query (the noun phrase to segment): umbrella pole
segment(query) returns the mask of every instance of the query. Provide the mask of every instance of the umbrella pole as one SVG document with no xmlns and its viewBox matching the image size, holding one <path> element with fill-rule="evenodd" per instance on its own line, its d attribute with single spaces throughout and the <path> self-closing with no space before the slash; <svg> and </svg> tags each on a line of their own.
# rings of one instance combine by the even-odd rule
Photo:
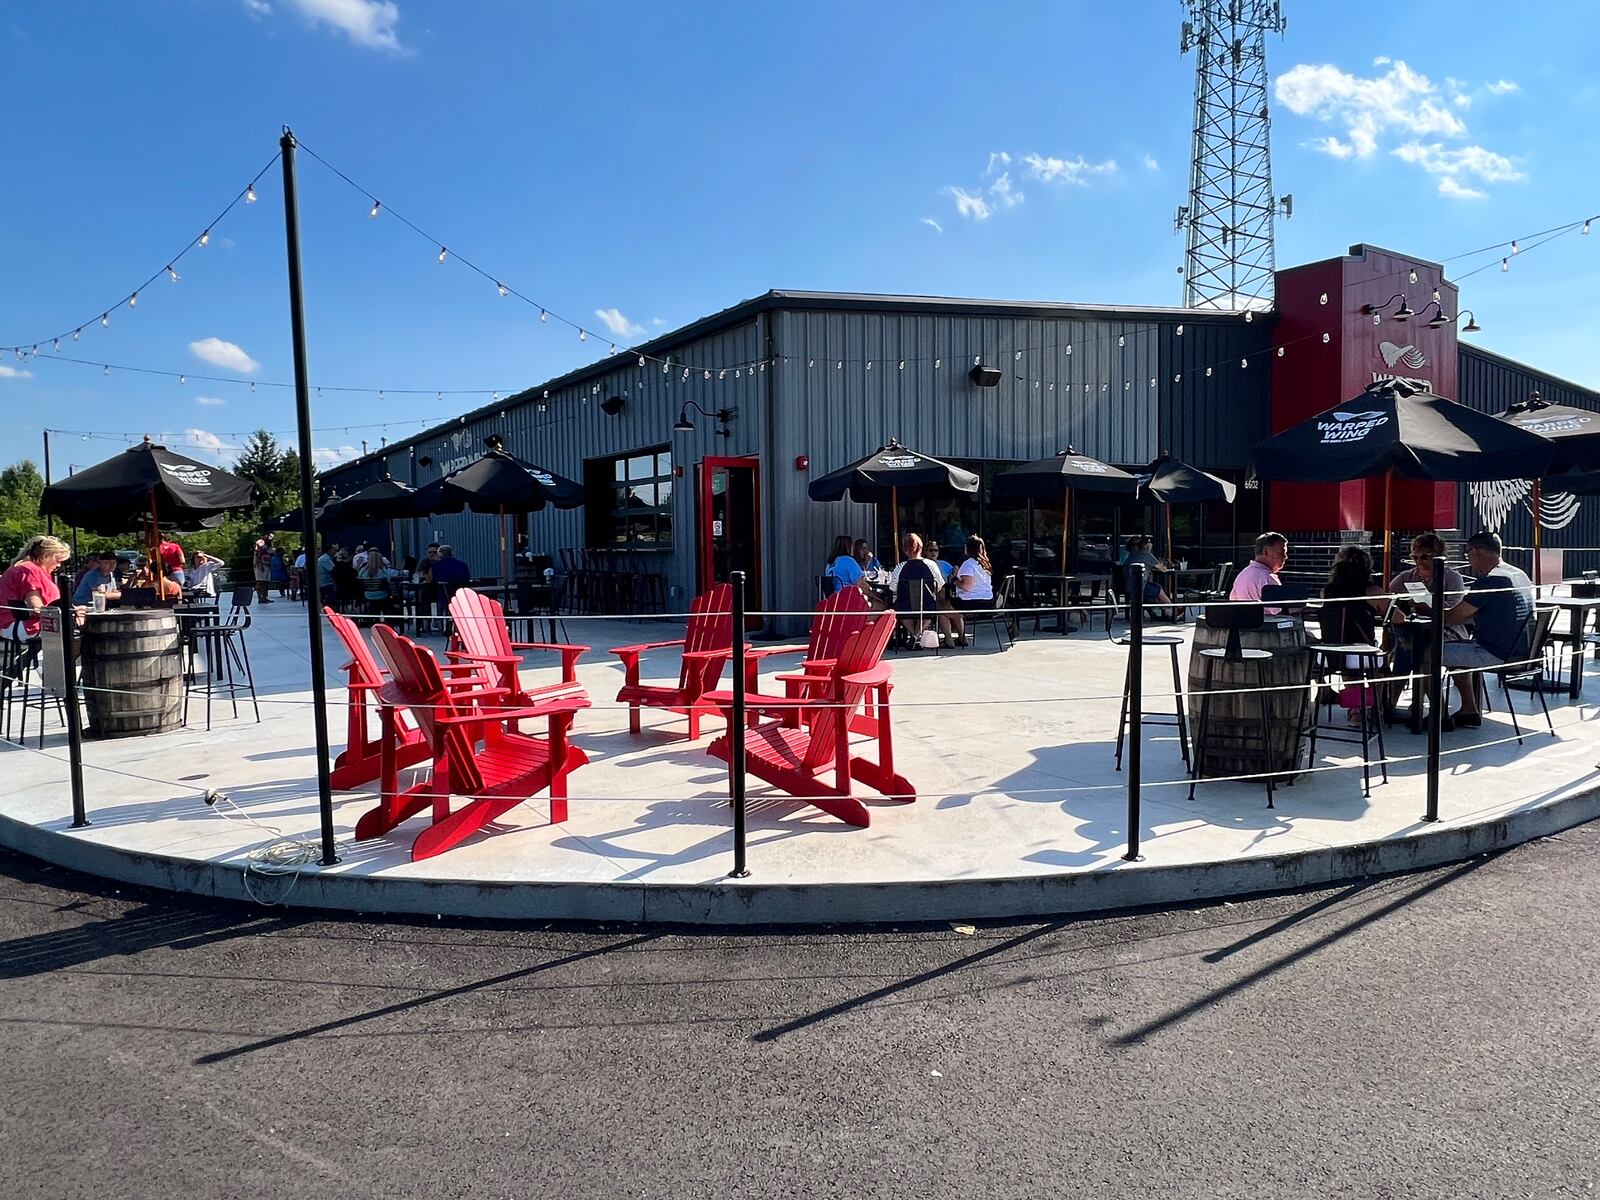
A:
<svg viewBox="0 0 1600 1200">
<path fill-rule="evenodd" d="M 1533 563 L 1533 579 L 1536 589 L 1541 583 L 1542 532 L 1541 525 L 1541 481 L 1536 479 L 1532 481 L 1531 500 Z"/>
<path fill-rule="evenodd" d="M 1164 515 L 1166 556 L 1169 562 L 1175 562 L 1172 533 L 1171 514 L 1171 503 L 1163 505 Z"/>
<path fill-rule="evenodd" d="M 162 566 L 160 555 L 160 536 L 154 489 L 152 489 L 150 500 L 151 530 L 150 553 L 157 600 L 162 600 L 163 581 Z"/>
<path fill-rule="evenodd" d="M 1392 496 L 1392 471 L 1387 471 L 1385 475 L 1383 522 L 1383 586 L 1387 587 L 1387 582 L 1391 578 L 1392 538 L 1391 528 Z"/>
<path fill-rule="evenodd" d="M 499 518 L 498 522 L 502 570 L 503 572 L 502 583 L 508 587 L 510 583 L 510 569 L 505 522 L 505 510 L 502 503 L 499 507 Z"/>
<path fill-rule="evenodd" d="M 1070 488 L 1063 490 L 1062 520 L 1063 524 L 1061 539 L 1060 573 L 1064 575 L 1068 573 L 1068 556 L 1070 529 L 1070 502 L 1071 492 Z"/>
<path fill-rule="evenodd" d="M 897 487 L 891 485 L 891 518 L 894 561 L 898 564 L 900 560 L 900 542 L 898 516 Z"/>
</svg>

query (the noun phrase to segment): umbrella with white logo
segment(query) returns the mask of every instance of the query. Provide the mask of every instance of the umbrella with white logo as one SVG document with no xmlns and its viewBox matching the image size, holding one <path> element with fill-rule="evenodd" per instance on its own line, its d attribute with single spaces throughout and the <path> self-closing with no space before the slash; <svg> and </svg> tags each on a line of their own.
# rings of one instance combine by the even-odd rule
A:
<svg viewBox="0 0 1600 1200">
<path fill-rule="evenodd" d="M 1253 452 L 1254 474 L 1265 480 L 1321 483 L 1349 481 L 1382 475 L 1385 480 L 1383 578 L 1389 578 L 1391 559 L 1390 517 L 1392 481 L 1394 477 L 1441 482 L 1474 482 L 1538 478 L 1550 468 L 1554 449 L 1544 437 L 1399 380 L 1388 380 L 1371 385 L 1357 398 L 1299 423 L 1258 444 Z"/>
<path fill-rule="evenodd" d="M 1080 454 L 1070 447 L 1054 455 L 1005 470 L 996 476 L 993 487 L 994 496 L 1045 502 L 1061 502 L 1063 523 L 1060 571 L 1066 572 L 1070 530 L 1070 501 L 1074 491 L 1131 495 L 1137 490 L 1138 481 L 1135 476 L 1089 456 Z"/>
<path fill-rule="evenodd" d="M 510 584 L 511 574 L 504 518 L 508 515 L 525 514 L 549 508 L 570 509 L 584 505 L 586 495 L 581 484 L 524 461 L 505 451 L 502 438 L 494 434 L 485 439 L 486 451 L 480 458 L 412 492 L 406 506 L 411 514 L 455 514 L 467 509 L 480 513 L 495 513 L 500 519 L 500 547 L 506 582 Z M 341 512 L 349 515 L 349 501 L 342 501 Z"/>
<path fill-rule="evenodd" d="M 1600 490 L 1600 413 L 1560 404 L 1545 402 L 1536 389 L 1525 402 L 1514 404 L 1498 416 L 1499 420 L 1547 439 L 1553 443 L 1552 475 L 1542 480 L 1535 477 L 1527 483 L 1532 519 L 1534 582 L 1540 583 L 1542 538 L 1542 504 L 1544 491 L 1564 492 L 1570 495 L 1588 495 Z"/>
<path fill-rule="evenodd" d="M 1163 505 L 1163 515 L 1165 531 L 1165 554 L 1175 560 L 1171 525 L 1172 506 L 1178 504 L 1233 503 L 1238 492 L 1235 484 L 1184 462 L 1164 451 L 1139 478 L 1142 489 Z"/>
<path fill-rule="evenodd" d="M 77 472 L 44 488 L 39 507 L 40 514 L 61 518 L 73 526 L 107 536 L 146 528 L 153 547 L 160 546 L 160 529 L 195 528 L 225 512 L 250 508 L 255 502 L 255 484 L 213 465 L 201 463 L 166 449 L 146 436 L 142 443 L 106 461 Z M 160 574 L 160 555 L 152 553 L 152 564 Z"/>
<path fill-rule="evenodd" d="M 820 477 L 809 484 L 808 493 L 812 500 L 835 501 L 847 498 L 860 503 L 881 503 L 888 500 L 891 508 L 896 559 L 899 553 L 898 500 L 977 492 L 980 480 L 976 474 L 906 447 L 892 438 L 888 443 L 864 458 Z"/>
</svg>

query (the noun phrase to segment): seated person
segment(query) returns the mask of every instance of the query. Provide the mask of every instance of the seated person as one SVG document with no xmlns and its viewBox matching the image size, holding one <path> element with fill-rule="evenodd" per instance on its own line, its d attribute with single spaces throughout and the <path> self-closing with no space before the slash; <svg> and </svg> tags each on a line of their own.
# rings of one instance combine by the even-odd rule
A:
<svg viewBox="0 0 1600 1200">
<path fill-rule="evenodd" d="M 1260 601 L 1262 588 L 1269 585 L 1281 586 L 1280 572 L 1288 561 L 1287 540 L 1281 533 L 1267 532 L 1255 539 L 1255 558 L 1237 574 L 1231 586 L 1229 600 Z"/>
<path fill-rule="evenodd" d="M 81 575 L 74 589 L 72 600 L 73 605 L 84 606 L 92 604 L 95 590 L 103 585 L 107 590 L 108 598 L 117 598 L 121 593 L 116 577 L 117 555 L 111 551 L 104 551 L 91 556 L 88 569 Z"/>
<path fill-rule="evenodd" d="M 891 584 L 894 589 L 894 608 L 901 616 L 901 624 L 914 641 L 937 620 L 942 626 L 948 625 L 948 619 L 937 616 L 941 608 L 940 593 L 943 587 L 943 577 L 932 562 L 923 557 L 924 547 L 919 534 L 909 533 L 902 537 L 901 547 L 903 558 L 891 574 Z"/>
<path fill-rule="evenodd" d="M 182 599 L 182 587 L 166 575 L 158 575 L 154 569 L 149 558 L 141 556 L 130 587 L 155 590 L 157 602 L 162 602 Z"/>
<path fill-rule="evenodd" d="M 193 591 L 212 596 L 216 595 L 216 570 L 223 565 L 223 561 L 202 551 L 195 551 L 187 575 L 187 586 Z"/>
<path fill-rule="evenodd" d="M 866 576 L 862 565 L 856 558 L 847 535 L 841 535 L 836 540 L 835 549 L 839 551 L 830 564 L 827 572 L 833 579 L 833 591 L 837 591 L 850 585 L 865 590 Z"/>
<path fill-rule="evenodd" d="M 1322 592 L 1321 641 L 1332 643 L 1376 645 L 1377 611 L 1369 598 L 1383 594 L 1371 583 L 1372 563 L 1370 555 L 1361 546 L 1347 545 L 1339 549 Z"/>
<path fill-rule="evenodd" d="M 954 569 L 953 565 L 940 557 L 940 547 L 938 542 L 930 538 L 924 543 L 923 554 L 924 559 L 930 562 L 940 571 L 943 581 L 948 583 Z"/>
<path fill-rule="evenodd" d="M 1141 537 L 1136 539 L 1129 539 L 1123 571 L 1123 591 L 1131 603 L 1134 599 L 1130 593 L 1133 573 L 1129 568 L 1139 564 L 1146 568 L 1143 603 L 1171 607 L 1174 603 L 1162 586 L 1159 573 L 1171 569 L 1171 565 L 1153 554 L 1153 539 Z"/>
<path fill-rule="evenodd" d="M 852 556 L 863 572 L 870 581 L 877 582 L 882 578 L 884 571 L 880 561 L 872 550 L 869 542 L 865 539 L 857 539 L 853 545 Z"/>
<path fill-rule="evenodd" d="M 1432 590 L 1432 559 L 1445 557 L 1445 543 L 1435 532 L 1416 535 L 1409 546 L 1413 565 L 1396 574 L 1388 582 L 1388 592 L 1395 595 L 1406 595 L 1408 584 L 1419 583 Z M 1455 568 L 1445 566 L 1445 589 L 1447 610 L 1465 598 L 1468 586 Z M 1427 612 L 1430 606 L 1419 601 L 1415 603 L 1419 612 Z"/>
<path fill-rule="evenodd" d="M 1467 560 L 1475 576 L 1463 601 L 1444 613 L 1447 624 L 1459 625 L 1470 620 L 1474 627 L 1471 641 L 1446 642 L 1443 648 L 1443 665 L 1453 671 L 1461 706 L 1455 714 L 1442 717 L 1443 729 L 1478 728 L 1482 723 L 1477 691 L 1484 670 L 1528 660 L 1535 611 L 1533 583 L 1524 572 L 1502 560 L 1502 541 L 1494 532 L 1480 531 L 1467 540 Z"/>
</svg>

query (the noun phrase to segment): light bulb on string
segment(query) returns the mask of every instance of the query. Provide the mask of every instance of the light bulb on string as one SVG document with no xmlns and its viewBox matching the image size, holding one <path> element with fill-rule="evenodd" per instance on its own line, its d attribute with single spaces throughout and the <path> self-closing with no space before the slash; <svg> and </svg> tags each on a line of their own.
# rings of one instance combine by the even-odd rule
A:
<svg viewBox="0 0 1600 1200">
<path fill-rule="evenodd" d="M 1509 271 L 1509 258 L 1502 258 L 1501 266 L 1501 270 L 1503 273 Z"/>
<path fill-rule="evenodd" d="M 1181 383 L 1182 375 L 1181 373 L 1176 373 L 1173 378 L 1173 382 L 1176 384 Z"/>
<path fill-rule="evenodd" d="M 548 312 L 541 307 L 539 319 L 541 323 L 548 323 Z"/>
<path fill-rule="evenodd" d="M 198 240 L 198 244 L 203 247 L 209 243 L 210 233 L 209 228 L 203 231 Z"/>
<path fill-rule="evenodd" d="M 1321 339 L 1324 344 L 1328 344 L 1331 340 L 1329 332 L 1324 332 Z"/>
<path fill-rule="evenodd" d="M 1521 252 L 1517 241 L 1515 239 L 1510 242 L 1510 249 L 1512 256 Z"/>
<path fill-rule="evenodd" d="M 109 327 L 109 313 L 103 313 L 100 322 L 103 328 Z"/>
<path fill-rule="evenodd" d="M 509 290 L 505 284 L 497 281 L 496 286 L 499 296 L 503 298 L 508 296 Z"/>
<path fill-rule="evenodd" d="M 1020 361 L 1023 353 L 1019 350 L 1015 352 L 1014 361 Z"/>
<path fill-rule="evenodd" d="M 1590 219 L 1585 219 L 1582 224 L 1580 235 L 1585 236 L 1589 235 L 1590 229 Z"/>
<path fill-rule="evenodd" d="M 1070 357 L 1073 352 L 1073 347 L 1070 342 L 1066 344 L 1065 351 L 1066 355 Z"/>
<path fill-rule="evenodd" d="M 1241 369 L 1248 369 L 1248 357 L 1242 357 L 1240 361 L 1240 365 Z"/>
<path fill-rule="evenodd" d="M 178 381 L 180 385 L 186 385 L 187 381 L 186 375 L 180 374 Z"/>
<path fill-rule="evenodd" d="M 253 183 L 247 185 L 245 193 L 245 200 L 247 204 L 252 204 L 256 202 L 257 198 L 256 194 L 254 190 Z"/>
<path fill-rule="evenodd" d="M 638 366 L 642 368 L 646 365 L 646 361 L 645 356 L 641 355 L 638 358 Z"/>
<path fill-rule="evenodd" d="M 172 283 L 178 283 L 181 278 L 172 265 L 169 264 L 166 268 L 167 273 Z"/>
<path fill-rule="evenodd" d="M 1119 348 L 1124 347 L 1125 345 L 1125 337 L 1119 334 L 1118 339 L 1118 344 Z"/>
<path fill-rule="evenodd" d="M 79 341 L 82 333 L 82 328 L 80 327 L 74 331 L 72 335 L 72 340 L 75 342 Z"/>
<path fill-rule="evenodd" d="M 578 335 L 580 341 L 587 341 L 587 334 L 586 330 L 580 328 Z"/>
<path fill-rule="evenodd" d="M 369 211 L 369 219 L 376 219 L 380 213 L 381 205 L 380 201 L 375 198 Z"/>
<path fill-rule="evenodd" d="M 61 347 L 61 342 L 59 337 L 54 339 L 53 350 L 59 354 Z"/>
<path fill-rule="evenodd" d="M 609 349 L 609 354 L 614 356 L 617 352 L 616 344 L 612 343 Z"/>
<path fill-rule="evenodd" d="M 942 361 L 940 358 L 935 358 L 934 365 L 935 369 L 940 369 Z"/>
<path fill-rule="evenodd" d="M 250 389 L 251 393 L 255 393 L 256 389 L 256 384 L 253 380 L 250 385 Z"/>
<path fill-rule="evenodd" d="M 1375 311 L 1372 315 L 1372 321 L 1374 325 L 1381 325 L 1381 314 Z"/>
<path fill-rule="evenodd" d="M 103 365 L 103 375 L 109 376 L 111 372 L 110 364 Z"/>
<path fill-rule="evenodd" d="M 498 391 L 494 391 L 491 398 L 493 402 L 498 402 L 500 398 Z M 504 414 L 501 414 L 503 419 Z"/>
<path fill-rule="evenodd" d="M 137 306 L 138 295 L 136 291 L 135 293 L 131 294 L 127 301 L 128 307 L 133 308 Z"/>
<path fill-rule="evenodd" d="M 1280 346 L 1276 350 L 1277 357 L 1281 358 L 1285 356 L 1285 348 Z"/>
<path fill-rule="evenodd" d="M 1181 323 L 1176 326 L 1175 332 L 1177 336 L 1182 336 L 1184 332 L 1184 325 Z"/>
<path fill-rule="evenodd" d="M 1408 278 L 1410 283 L 1414 284 L 1418 282 L 1418 274 L 1415 268 L 1410 269 Z"/>
<path fill-rule="evenodd" d="M 719 381 L 726 379 L 726 370 L 719 370 L 718 377 Z"/>
<path fill-rule="evenodd" d="M 905 369 L 905 364 L 904 360 L 900 360 L 898 365 L 898 369 L 902 371 Z"/>
<path fill-rule="evenodd" d="M 1244 314 L 1244 320 L 1247 324 L 1253 322 L 1254 316 L 1253 310 L 1246 310 Z"/>
<path fill-rule="evenodd" d="M 1213 368 L 1207 367 L 1205 373 L 1207 378 L 1212 377 L 1213 373 Z"/>
<path fill-rule="evenodd" d="M 1154 388 L 1157 386 L 1157 381 L 1155 377 L 1150 377 L 1148 383 L 1149 387 Z"/>
<path fill-rule="evenodd" d="M 1441 301 L 1440 288 L 1433 288 L 1431 296 L 1433 302 L 1438 303 Z"/>
<path fill-rule="evenodd" d="M 712 378 L 710 370 L 705 370 L 703 374 L 704 380 L 708 381 Z"/>
<path fill-rule="evenodd" d="M 1328 294 L 1324 292 L 1320 294 L 1319 301 L 1320 305 L 1326 306 L 1328 302 Z"/>
<path fill-rule="evenodd" d="M 442 264 L 446 261 L 447 255 L 447 249 L 441 245 L 437 255 L 437 263 Z"/>
<path fill-rule="evenodd" d="M 870 372 L 873 368 L 873 364 L 872 360 L 868 360 L 866 366 L 866 370 Z"/>
</svg>

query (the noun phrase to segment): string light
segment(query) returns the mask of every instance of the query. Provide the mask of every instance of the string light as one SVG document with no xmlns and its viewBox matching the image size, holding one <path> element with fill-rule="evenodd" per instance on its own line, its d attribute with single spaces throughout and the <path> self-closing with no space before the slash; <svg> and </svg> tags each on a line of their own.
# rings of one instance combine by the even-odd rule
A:
<svg viewBox="0 0 1600 1200">
<path fill-rule="evenodd" d="M 165 269 L 171 281 L 175 284 L 179 282 L 181 278 L 172 265 L 169 264 Z"/>
<path fill-rule="evenodd" d="M 198 240 L 198 244 L 203 247 L 207 245 L 210 238 L 210 230 L 207 229 L 203 231 Z"/>
<path fill-rule="evenodd" d="M 1502 273 L 1509 271 L 1509 258 L 1502 258 L 1501 263 L 1501 269 Z"/>
<path fill-rule="evenodd" d="M 1125 336 L 1119 334 L 1118 339 L 1118 347 L 1120 348 L 1125 347 L 1126 341 Z"/>
<path fill-rule="evenodd" d="M 131 308 L 136 307 L 138 298 L 137 292 L 130 294 L 127 304 Z"/>
<path fill-rule="evenodd" d="M 1324 332 L 1321 339 L 1324 344 L 1328 344 L 1331 340 L 1329 332 Z"/>
<path fill-rule="evenodd" d="M 180 374 L 178 381 L 180 385 L 186 385 L 187 381 L 186 375 Z"/>
<path fill-rule="evenodd" d="M 539 319 L 541 323 L 548 323 L 548 312 L 541 307 Z"/>
<path fill-rule="evenodd" d="M 1319 302 L 1320 305 L 1326 306 L 1329 298 L 1327 292 L 1320 293 Z"/>
<path fill-rule="evenodd" d="M 106 364 L 103 369 L 103 375 L 109 376 L 111 372 L 110 364 Z"/>
<path fill-rule="evenodd" d="M 379 215 L 381 207 L 381 202 L 375 198 L 369 211 L 369 219 L 375 220 Z"/>
<path fill-rule="evenodd" d="M 79 341 L 82 333 L 82 329 L 81 327 L 73 331 L 72 340 L 75 342 Z"/>
<path fill-rule="evenodd" d="M 61 342 L 59 337 L 55 337 L 53 348 L 55 352 L 59 353 L 61 346 Z"/>
<path fill-rule="evenodd" d="M 257 197 L 252 184 L 248 184 L 245 193 L 245 200 L 247 204 L 252 204 L 256 202 Z"/>
<path fill-rule="evenodd" d="M 1510 244 L 1510 250 L 1512 255 L 1516 255 L 1520 253 L 1520 249 L 1517 240 L 1513 239 Z"/>
<path fill-rule="evenodd" d="M 109 327 L 109 313 L 103 313 L 100 319 L 100 322 L 103 328 Z"/>
<path fill-rule="evenodd" d="M 1581 236 L 1588 236 L 1590 232 L 1590 219 L 1584 219 L 1580 232 Z"/>
<path fill-rule="evenodd" d="M 503 298 L 509 295 L 509 290 L 504 283 L 498 282 L 497 281 L 496 286 L 499 295 Z"/>
<path fill-rule="evenodd" d="M 1418 283 L 1418 274 L 1414 267 L 1409 272 L 1409 282 L 1413 284 Z"/>
<path fill-rule="evenodd" d="M 438 264 L 442 264 L 446 261 L 447 255 L 447 250 L 443 245 L 438 249 L 437 260 Z"/>
<path fill-rule="evenodd" d="M 1176 336 L 1182 336 L 1184 333 L 1184 325 L 1180 322 L 1175 329 Z"/>
<path fill-rule="evenodd" d="M 580 342 L 587 340 L 587 334 L 586 330 L 580 328 L 578 335 Z"/>
<path fill-rule="evenodd" d="M 1248 357 L 1242 357 L 1240 361 L 1240 365 L 1241 369 L 1248 369 Z"/>
</svg>

